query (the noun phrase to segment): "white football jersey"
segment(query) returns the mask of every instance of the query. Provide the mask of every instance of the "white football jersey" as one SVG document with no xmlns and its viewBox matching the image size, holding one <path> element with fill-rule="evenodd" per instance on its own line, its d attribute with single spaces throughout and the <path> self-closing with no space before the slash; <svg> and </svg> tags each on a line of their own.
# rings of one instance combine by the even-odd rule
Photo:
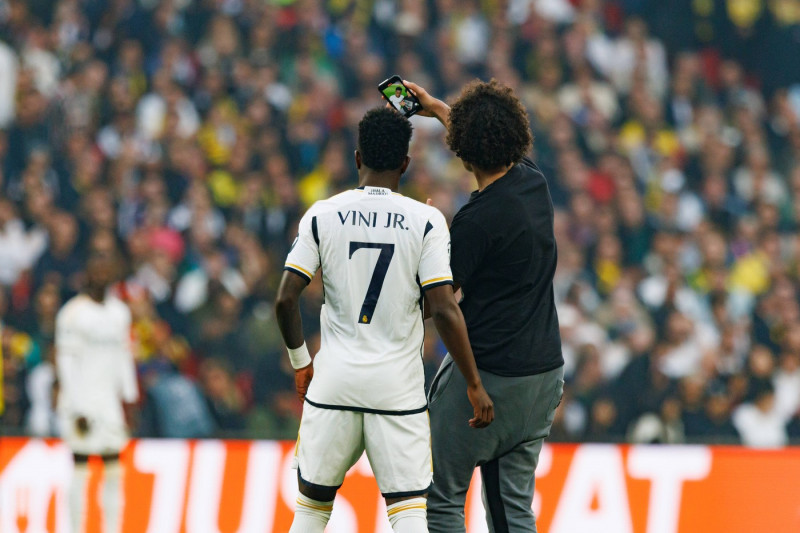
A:
<svg viewBox="0 0 800 533">
<path fill-rule="evenodd" d="M 422 291 L 442 284 L 452 284 L 449 256 L 450 237 L 444 216 L 436 209 L 383 188 L 365 187 L 345 192 L 316 203 L 309 209 L 300 222 L 299 233 L 284 267 L 310 281 L 318 269 L 322 270 L 325 301 L 321 311 L 321 347 L 314 360 L 315 373 L 307 395 L 308 402 L 318 407 L 353 408 L 357 410 L 398 412 L 424 410 L 426 403 L 421 352 L 424 334 L 421 305 Z"/>
<path fill-rule="evenodd" d="M 63 438 L 75 453 L 97 454 L 118 452 L 126 443 L 127 437 L 122 402 L 132 403 L 138 399 L 138 388 L 130 338 L 131 312 L 120 299 L 108 295 L 102 303 L 80 293 L 67 302 L 58 313 L 56 319 L 56 367 L 59 381 L 58 408 Z M 89 433 L 82 435 L 76 433 L 75 420 L 81 416 L 86 417 L 90 425 Z"/>
<path fill-rule="evenodd" d="M 403 108 L 402 104 L 405 98 L 404 96 L 400 95 L 401 96 L 393 95 L 389 97 L 390 102 L 392 103 L 397 110 L 401 111 L 404 109 Z"/>
</svg>

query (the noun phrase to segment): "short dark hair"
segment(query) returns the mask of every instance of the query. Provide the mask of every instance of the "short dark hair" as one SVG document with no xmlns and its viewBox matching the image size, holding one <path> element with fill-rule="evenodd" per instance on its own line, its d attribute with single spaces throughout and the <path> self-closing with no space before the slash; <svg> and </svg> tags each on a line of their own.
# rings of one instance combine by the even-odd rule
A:
<svg viewBox="0 0 800 533">
<path fill-rule="evenodd" d="M 512 89 L 493 79 L 489 82 L 471 81 L 463 90 L 450 109 L 449 126 L 446 140 L 449 147 L 462 160 L 482 170 L 491 171 L 519 162 L 531 149 L 533 140 L 527 112 L 521 102 L 513 93 Z"/>
<path fill-rule="evenodd" d="M 398 86 L 395 88 L 395 92 L 400 91 L 402 92 L 402 88 Z"/>
<path fill-rule="evenodd" d="M 376 171 L 398 170 L 402 166 L 408 154 L 409 144 L 412 132 L 412 126 L 408 119 L 393 109 L 385 107 L 373 108 L 366 113 L 359 123 L 358 130 L 358 149 L 361 155 L 362 163 L 367 167 Z"/>
</svg>

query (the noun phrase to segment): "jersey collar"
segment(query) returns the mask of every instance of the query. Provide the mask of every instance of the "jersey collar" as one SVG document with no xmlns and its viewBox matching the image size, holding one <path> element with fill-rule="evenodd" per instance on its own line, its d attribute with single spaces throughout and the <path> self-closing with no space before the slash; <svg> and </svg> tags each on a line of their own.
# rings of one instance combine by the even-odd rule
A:
<svg viewBox="0 0 800 533">
<path fill-rule="evenodd" d="M 366 186 L 358 186 L 355 190 L 363 191 L 369 193 L 374 190 L 373 194 L 378 195 L 387 195 L 391 194 L 394 195 L 403 196 L 399 193 L 391 191 L 391 189 L 382 187 Z"/>
</svg>

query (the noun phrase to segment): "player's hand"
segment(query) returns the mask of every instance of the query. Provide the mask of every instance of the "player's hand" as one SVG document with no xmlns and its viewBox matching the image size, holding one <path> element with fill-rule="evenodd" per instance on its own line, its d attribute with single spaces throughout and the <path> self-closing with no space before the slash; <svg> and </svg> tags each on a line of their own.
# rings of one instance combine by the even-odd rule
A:
<svg viewBox="0 0 800 533">
<path fill-rule="evenodd" d="M 298 396 L 301 402 L 304 402 L 305 397 L 309 386 L 313 378 L 314 371 L 313 366 L 313 362 L 307 366 L 303 368 L 295 370 L 295 385 Z"/>
<path fill-rule="evenodd" d="M 125 424 L 129 432 L 132 432 L 136 425 L 137 420 L 136 413 L 136 404 L 124 402 L 122 405 Z"/>
<path fill-rule="evenodd" d="M 449 114 L 449 106 L 444 102 L 432 96 L 422 87 L 410 81 L 402 80 L 406 87 L 419 101 L 423 109 L 416 114 L 420 116 L 433 117 L 438 119 L 446 125 Z"/>
<path fill-rule="evenodd" d="M 75 421 L 76 430 L 78 435 L 82 436 L 86 435 L 89 431 L 90 427 L 88 419 L 83 416 L 79 416 Z"/>
<path fill-rule="evenodd" d="M 494 419 L 494 409 L 492 400 L 481 383 L 476 386 L 469 386 L 467 390 L 468 397 L 474 411 L 474 417 L 469 421 L 469 425 L 474 428 L 486 428 Z"/>
</svg>

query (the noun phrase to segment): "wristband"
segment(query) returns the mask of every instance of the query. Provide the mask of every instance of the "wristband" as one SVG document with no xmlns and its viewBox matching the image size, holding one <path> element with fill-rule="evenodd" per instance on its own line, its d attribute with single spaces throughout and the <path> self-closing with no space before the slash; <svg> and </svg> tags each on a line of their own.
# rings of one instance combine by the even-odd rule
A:
<svg viewBox="0 0 800 533">
<path fill-rule="evenodd" d="M 300 347 L 293 349 L 287 347 L 290 360 L 292 366 L 295 370 L 303 368 L 311 364 L 312 360 L 305 342 Z"/>
</svg>

